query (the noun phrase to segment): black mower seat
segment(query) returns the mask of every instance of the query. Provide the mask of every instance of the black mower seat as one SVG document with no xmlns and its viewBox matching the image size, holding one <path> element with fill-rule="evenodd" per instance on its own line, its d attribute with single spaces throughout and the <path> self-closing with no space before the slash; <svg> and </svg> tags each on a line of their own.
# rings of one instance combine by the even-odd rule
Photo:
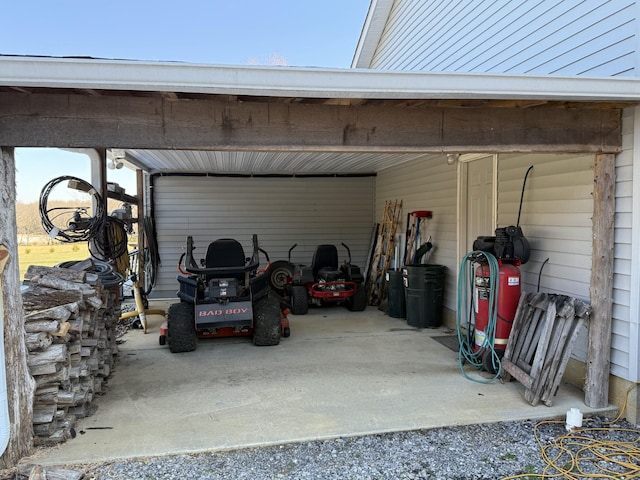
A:
<svg viewBox="0 0 640 480">
<path fill-rule="evenodd" d="M 222 274 L 218 275 L 214 274 L 207 275 L 208 279 L 214 278 L 231 277 L 240 279 L 244 278 L 244 273 L 242 270 L 245 265 L 245 254 L 242 246 L 236 239 L 219 239 L 209 244 L 205 260 L 205 264 L 206 268 L 230 267 L 237 267 L 240 271 L 236 274 L 232 275 L 226 274 Z"/>
<path fill-rule="evenodd" d="M 340 275 L 338 264 L 339 263 L 337 249 L 335 245 L 327 244 L 317 246 L 312 259 L 312 269 L 314 277 L 328 281 L 334 281 L 338 279 Z"/>
</svg>

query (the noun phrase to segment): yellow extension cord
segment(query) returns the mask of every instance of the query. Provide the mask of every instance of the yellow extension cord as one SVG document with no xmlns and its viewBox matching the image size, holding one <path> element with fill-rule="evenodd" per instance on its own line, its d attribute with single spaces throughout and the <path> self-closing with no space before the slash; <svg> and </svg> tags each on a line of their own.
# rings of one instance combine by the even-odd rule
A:
<svg viewBox="0 0 640 480">
<path fill-rule="evenodd" d="M 107 232 L 108 238 L 112 245 L 119 245 L 127 240 L 126 233 L 117 223 L 111 223 Z M 115 259 L 115 270 L 126 278 L 130 267 L 129 251 L 124 251 L 120 256 Z"/>
<path fill-rule="evenodd" d="M 507 480 L 523 478 L 534 480 L 539 479 L 562 478 L 570 480 L 588 478 L 600 478 L 622 480 L 640 478 L 640 430 L 614 427 L 590 427 L 578 428 L 557 438 L 551 443 L 544 446 L 538 435 L 538 429 L 541 425 L 550 424 L 565 424 L 564 419 L 538 422 L 534 429 L 534 434 L 541 450 L 541 455 L 546 465 L 542 474 L 528 473 L 505 477 L 501 480 Z M 619 441 L 593 438 L 587 434 L 606 436 L 611 431 L 615 432 L 629 434 L 630 438 L 635 434 L 635 439 L 626 441 Z M 637 387 L 639 383 L 633 383 L 627 391 L 624 403 L 619 414 L 613 421 L 603 423 L 607 425 L 613 425 L 621 418 L 626 408 L 628 397 L 633 388 Z M 599 473 L 590 473 L 583 467 L 588 463 L 592 472 L 599 471 Z M 584 422 L 594 421 L 588 418 Z"/>
</svg>

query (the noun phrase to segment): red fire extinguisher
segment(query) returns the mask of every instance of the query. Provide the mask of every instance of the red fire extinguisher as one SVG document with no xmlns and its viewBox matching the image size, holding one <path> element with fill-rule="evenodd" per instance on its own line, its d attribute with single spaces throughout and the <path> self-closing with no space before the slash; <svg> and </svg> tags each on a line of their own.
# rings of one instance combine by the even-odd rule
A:
<svg viewBox="0 0 640 480">
<path fill-rule="evenodd" d="M 494 301 L 495 308 L 497 307 L 496 323 L 493 341 L 494 349 L 501 357 L 505 350 L 515 316 L 521 292 L 521 276 L 519 266 L 520 262 L 516 259 L 506 262 L 502 259 L 498 259 L 498 281 L 499 285 L 498 294 Z M 491 297 L 491 290 L 493 286 L 491 282 L 489 264 L 481 263 L 476 269 L 474 282 L 475 290 L 474 301 L 475 319 L 474 352 L 483 349 L 486 344 L 486 331 L 489 324 L 489 304 Z"/>
</svg>

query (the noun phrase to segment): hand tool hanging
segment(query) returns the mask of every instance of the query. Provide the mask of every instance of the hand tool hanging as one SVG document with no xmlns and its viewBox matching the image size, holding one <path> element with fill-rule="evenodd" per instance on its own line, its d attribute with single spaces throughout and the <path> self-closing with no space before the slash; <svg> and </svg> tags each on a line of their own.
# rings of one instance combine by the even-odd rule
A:
<svg viewBox="0 0 640 480">
<path fill-rule="evenodd" d="M 407 219 L 408 228 L 407 229 L 407 236 L 404 255 L 404 265 L 411 265 L 417 263 L 420 259 L 430 248 L 426 248 L 427 242 L 423 245 L 420 244 L 421 236 L 421 230 L 426 223 L 426 219 L 432 218 L 432 211 L 426 210 L 417 210 L 409 213 Z M 430 236 L 427 244 L 430 244 Z M 418 256 L 419 251 L 422 253 Z M 426 250 L 422 248 L 424 246 Z"/>
</svg>

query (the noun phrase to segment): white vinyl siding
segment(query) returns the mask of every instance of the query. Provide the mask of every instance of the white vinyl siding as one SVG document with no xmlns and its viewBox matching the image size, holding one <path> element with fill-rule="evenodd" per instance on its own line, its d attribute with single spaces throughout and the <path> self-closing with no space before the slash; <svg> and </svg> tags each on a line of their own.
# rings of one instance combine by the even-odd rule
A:
<svg viewBox="0 0 640 480">
<path fill-rule="evenodd" d="M 425 155 L 424 158 L 412 161 L 378 172 L 376 179 L 376 221 L 381 222 L 385 201 L 402 200 L 403 205 L 400 225 L 398 227 L 398 234 L 406 233 L 406 217 L 409 212 L 417 210 L 431 210 L 434 216 L 428 220 L 425 233 L 432 236 L 434 248 L 429 260 L 431 264 L 446 265 L 444 296 L 443 305 L 447 308 L 456 311 L 457 278 L 458 264 L 456 244 L 457 238 L 456 195 L 457 182 L 456 166 L 447 164 L 445 155 Z"/>
<path fill-rule="evenodd" d="M 530 261 L 521 267 L 523 291 L 536 291 L 539 277 L 541 291 L 570 295 L 588 301 L 590 293 L 591 257 L 592 246 L 593 180 L 594 155 L 512 154 L 498 156 L 498 182 L 497 221 L 499 228 L 517 224 L 520 201 L 525 172 L 533 164 L 524 192 L 520 225 L 531 247 Z M 548 257 L 548 262 L 542 267 Z"/>
<path fill-rule="evenodd" d="M 395 0 L 371 63 L 370 68 L 390 70 L 414 70 L 438 72 L 464 72 L 561 75 L 608 76 L 636 76 L 637 7 L 634 0 L 587 1 L 573 0 L 528 0 L 494 1 L 461 0 L 453 3 L 448 0 Z"/>
<path fill-rule="evenodd" d="M 374 224 L 374 177 L 307 177 L 265 178 L 182 176 L 161 176 L 156 178 L 154 186 L 156 225 L 161 263 L 152 297 L 174 297 L 177 287 L 177 265 L 188 235 L 193 236 L 196 249 L 194 256 L 197 260 L 204 258 L 208 244 L 217 238 L 234 238 L 242 243 L 246 255 L 250 256 L 252 234 L 257 234 L 260 246 L 269 254 L 271 261 L 287 259 L 289 248 L 298 243 L 292 254 L 292 262 L 310 264 L 315 247 L 322 243 L 336 243 L 341 261 L 347 258 L 347 251 L 341 245 L 342 241 L 351 248 L 352 262 L 363 267 L 370 245 L 371 231 Z"/>
<path fill-rule="evenodd" d="M 616 203 L 614 249 L 614 281 L 612 325 L 612 373 L 623 378 L 638 382 L 638 366 L 630 363 L 633 357 L 637 363 L 638 335 L 638 292 L 633 290 L 632 271 L 637 277 L 638 261 L 633 255 L 634 201 L 633 170 L 635 131 L 638 126 L 634 123 L 635 108 L 623 109 L 622 127 L 623 131 L 622 143 L 623 151 L 616 156 Z M 634 282 L 637 289 L 637 278 Z M 636 221 L 636 236 L 638 226 Z"/>
<path fill-rule="evenodd" d="M 529 166 L 535 166 L 528 177 L 523 199 L 520 225 L 531 247 L 530 261 L 521 266 L 522 291 L 537 291 L 540 281 L 540 291 L 568 295 L 589 302 L 592 257 L 593 167 L 594 155 L 511 154 L 498 156 L 498 227 L 516 225 L 524 175 Z M 573 356 L 582 362 L 586 361 L 587 333 L 584 328 L 574 347 Z"/>
<path fill-rule="evenodd" d="M 518 209 L 524 175 L 529 165 L 534 165 L 525 189 L 520 225 L 531 246 L 531 256 L 529 262 L 521 266 L 523 290 L 536 292 L 540 278 L 540 291 L 569 295 L 589 302 L 592 257 L 593 168 L 595 157 L 590 155 L 517 154 L 519 155 L 499 155 L 498 186 L 498 226 L 514 225 L 517 221 Z M 627 378 L 629 362 L 629 268 L 631 249 L 626 239 L 630 236 L 631 213 L 623 205 L 630 204 L 629 191 L 631 177 L 626 164 L 627 153 L 618 156 L 617 163 L 615 252 L 612 332 L 611 369 L 613 374 Z M 573 352 L 574 357 L 586 362 L 587 350 L 587 335 L 586 330 L 581 333 Z"/>
</svg>

